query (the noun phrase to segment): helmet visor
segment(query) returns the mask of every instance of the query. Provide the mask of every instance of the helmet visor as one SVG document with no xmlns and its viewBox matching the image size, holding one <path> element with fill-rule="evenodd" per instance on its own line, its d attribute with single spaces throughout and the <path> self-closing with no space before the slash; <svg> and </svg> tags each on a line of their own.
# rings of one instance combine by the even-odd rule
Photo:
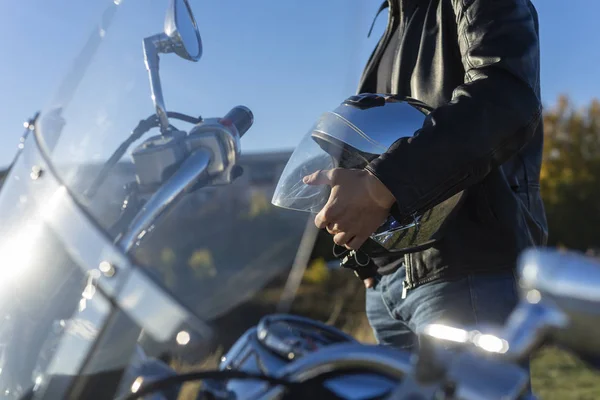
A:
<svg viewBox="0 0 600 400">
<path fill-rule="evenodd" d="M 272 204 L 279 207 L 313 213 L 318 213 L 327 203 L 331 190 L 330 186 L 325 184 L 317 185 L 304 183 L 303 178 L 316 172 L 329 170 L 337 168 L 363 168 L 378 155 L 360 150 L 366 148 L 382 153 L 386 149 L 379 146 L 368 138 L 362 131 L 335 112 L 326 112 L 313 126 L 301 141 L 292 154 L 280 178 L 272 199 Z"/>
<path fill-rule="evenodd" d="M 333 169 L 338 167 L 338 162 L 333 156 L 322 149 L 314 139 L 311 130 L 303 139 L 294 151 L 281 176 L 272 199 L 272 204 L 279 207 L 300 211 L 304 211 L 314 213 L 318 213 L 327 202 L 329 197 L 331 188 L 327 185 L 308 185 L 303 182 L 303 178 L 320 170 L 324 171 Z"/>
</svg>

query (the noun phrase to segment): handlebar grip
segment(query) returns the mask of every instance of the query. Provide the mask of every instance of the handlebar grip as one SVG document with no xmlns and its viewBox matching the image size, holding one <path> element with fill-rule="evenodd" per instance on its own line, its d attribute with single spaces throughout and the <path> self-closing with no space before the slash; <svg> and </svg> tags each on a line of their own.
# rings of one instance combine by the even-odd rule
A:
<svg viewBox="0 0 600 400">
<path fill-rule="evenodd" d="M 254 117 L 252 111 L 248 108 L 244 106 L 237 106 L 230 110 L 229 113 L 222 119 L 231 123 L 235 126 L 239 133 L 241 138 L 252 125 L 254 121 Z"/>
</svg>

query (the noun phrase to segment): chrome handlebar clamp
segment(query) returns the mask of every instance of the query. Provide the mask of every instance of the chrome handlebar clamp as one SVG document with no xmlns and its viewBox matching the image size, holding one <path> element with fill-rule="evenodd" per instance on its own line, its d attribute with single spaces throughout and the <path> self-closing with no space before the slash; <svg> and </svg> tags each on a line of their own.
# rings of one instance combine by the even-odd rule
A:
<svg viewBox="0 0 600 400">
<path fill-rule="evenodd" d="M 223 124 L 221 118 L 211 118 L 205 120 L 193 127 L 186 139 L 185 143 L 187 148 L 190 153 L 199 148 L 204 148 L 210 151 L 212 156 L 207 172 L 212 177 L 211 181 L 211 185 L 226 185 L 232 182 L 239 174 L 236 167 L 240 154 L 240 134 L 234 124 L 227 125 Z"/>
</svg>

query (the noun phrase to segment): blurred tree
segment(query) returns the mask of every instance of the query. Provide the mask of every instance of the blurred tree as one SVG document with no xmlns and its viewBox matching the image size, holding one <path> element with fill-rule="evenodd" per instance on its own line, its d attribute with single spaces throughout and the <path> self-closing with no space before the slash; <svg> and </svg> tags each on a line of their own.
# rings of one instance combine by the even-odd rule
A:
<svg viewBox="0 0 600 400">
<path fill-rule="evenodd" d="M 164 281 L 166 286 L 171 289 L 175 288 L 176 280 L 175 271 L 175 267 L 177 260 L 177 256 L 175 252 L 172 248 L 168 247 L 164 247 L 161 251 L 160 257 L 161 259 L 161 263 L 158 263 L 159 268 L 163 275 Z"/>
<path fill-rule="evenodd" d="M 250 193 L 249 209 L 243 213 L 244 218 L 253 219 L 257 217 L 257 216 L 271 212 L 272 206 L 265 193 L 255 190 Z"/>
<path fill-rule="evenodd" d="M 323 258 L 316 258 L 309 264 L 304 274 L 303 279 L 303 283 L 320 284 L 325 282 L 330 276 L 328 268 L 326 262 Z"/>
<path fill-rule="evenodd" d="M 575 109 L 567 97 L 561 96 L 555 107 L 545 112 L 544 119 L 545 140 L 541 176 L 541 188 L 549 224 L 549 244 L 553 246 L 562 246 L 582 250 L 600 246 L 600 101 L 595 100 L 583 109 Z"/>
<path fill-rule="evenodd" d="M 217 270 L 216 270 L 211 252 L 209 249 L 200 249 L 194 251 L 188 260 L 188 264 L 193 271 L 196 278 L 200 279 L 208 276 L 212 278 L 217 275 Z"/>
</svg>

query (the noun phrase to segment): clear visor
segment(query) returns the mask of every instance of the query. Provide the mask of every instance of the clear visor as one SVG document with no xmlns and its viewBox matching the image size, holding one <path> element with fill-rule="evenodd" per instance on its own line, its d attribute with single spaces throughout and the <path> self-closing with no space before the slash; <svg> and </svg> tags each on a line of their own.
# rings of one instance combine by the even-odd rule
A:
<svg viewBox="0 0 600 400">
<path fill-rule="evenodd" d="M 303 182 L 303 178 L 319 171 L 325 171 L 340 167 L 345 168 L 364 168 L 377 154 L 370 153 L 374 150 L 383 152 L 385 148 L 380 148 L 363 133 L 354 126 L 348 123 L 346 119 L 333 112 L 326 112 L 303 138 L 292 154 L 280 178 L 272 199 L 272 204 L 278 207 L 317 214 L 326 204 L 331 191 L 330 185 L 308 185 Z M 362 151 L 367 147 L 369 152 Z"/>
<path fill-rule="evenodd" d="M 321 210 L 328 200 L 331 188 L 327 185 L 308 185 L 303 182 L 303 178 L 320 170 L 328 170 L 336 168 L 338 164 L 334 157 L 323 150 L 309 133 L 303 139 L 292 155 L 285 168 L 280 178 L 272 199 L 272 204 L 278 207 L 300 211 L 305 211 L 313 213 L 317 213 Z"/>
</svg>

